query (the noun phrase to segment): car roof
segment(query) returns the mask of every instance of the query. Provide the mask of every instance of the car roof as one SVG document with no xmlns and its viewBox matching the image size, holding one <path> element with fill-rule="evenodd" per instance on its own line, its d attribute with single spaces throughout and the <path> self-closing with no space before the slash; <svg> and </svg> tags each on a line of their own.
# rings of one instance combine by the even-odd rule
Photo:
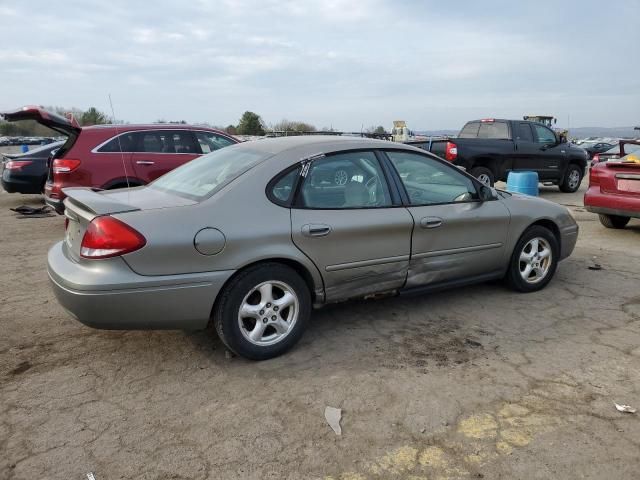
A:
<svg viewBox="0 0 640 480">
<path fill-rule="evenodd" d="M 81 128 L 84 130 L 116 130 L 120 132 L 123 132 L 135 130 L 148 130 L 152 129 L 173 130 L 203 130 L 216 132 L 226 136 L 231 136 L 225 132 L 219 130 L 208 126 L 198 125 L 163 123 L 153 123 L 151 124 L 106 124 L 87 126 Z"/>
<path fill-rule="evenodd" d="M 300 136 L 282 137 L 260 139 L 242 143 L 233 148 L 248 148 L 259 151 L 270 153 L 275 155 L 286 151 L 295 149 L 297 154 L 308 155 L 310 156 L 336 150 L 355 149 L 367 149 L 394 148 L 418 151 L 423 153 L 425 151 L 411 146 L 385 140 L 356 137 L 348 137 L 332 135 L 304 135 Z"/>
</svg>

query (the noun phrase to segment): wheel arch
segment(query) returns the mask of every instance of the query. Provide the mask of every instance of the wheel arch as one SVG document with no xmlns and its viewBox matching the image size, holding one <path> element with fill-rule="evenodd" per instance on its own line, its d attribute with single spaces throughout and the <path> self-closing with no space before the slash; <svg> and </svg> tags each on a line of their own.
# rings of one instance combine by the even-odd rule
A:
<svg viewBox="0 0 640 480">
<path fill-rule="evenodd" d="M 308 288 L 311 296 L 312 304 L 324 302 L 324 287 L 321 276 L 319 285 L 308 267 L 298 260 L 290 258 L 276 256 L 262 259 L 244 265 L 228 278 L 220 289 L 218 294 L 212 307 L 210 318 L 212 319 L 222 293 L 227 286 L 239 275 L 249 269 L 263 264 L 276 263 L 288 266 L 301 276 Z M 320 290 L 323 293 L 320 295 Z"/>
<path fill-rule="evenodd" d="M 559 251 L 562 251 L 560 230 L 557 224 L 553 220 L 546 218 L 536 220 L 536 221 L 527 226 L 527 228 L 522 232 L 521 236 L 528 229 L 533 226 L 541 226 L 546 228 L 552 232 L 558 243 Z"/>
</svg>

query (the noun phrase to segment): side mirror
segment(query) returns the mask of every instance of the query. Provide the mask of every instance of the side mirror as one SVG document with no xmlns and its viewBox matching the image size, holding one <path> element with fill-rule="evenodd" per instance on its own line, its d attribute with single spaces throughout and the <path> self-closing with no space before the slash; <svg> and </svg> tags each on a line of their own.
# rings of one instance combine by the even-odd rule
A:
<svg viewBox="0 0 640 480">
<path fill-rule="evenodd" d="M 482 201 L 489 201 L 497 199 L 497 196 L 493 189 L 485 185 L 481 185 L 478 190 L 479 198 Z"/>
</svg>

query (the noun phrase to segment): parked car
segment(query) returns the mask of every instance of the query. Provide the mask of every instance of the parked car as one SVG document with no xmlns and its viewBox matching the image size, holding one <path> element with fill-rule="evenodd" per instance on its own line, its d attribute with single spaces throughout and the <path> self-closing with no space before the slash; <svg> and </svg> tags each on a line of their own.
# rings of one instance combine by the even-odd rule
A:
<svg viewBox="0 0 640 480">
<path fill-rule="evenodd" d="M 5 159 L 1 179 L 2 186 L 5 191 L 9 193 L 38 194 L 43 192 L 44 187 L 48 173 L 48 162 L 50 158 L 64 143 L 64 141 L 47 144 L 23 154 L 4 154 Z"/>
<path fill-rule="evenodd" d="M 203 154 L 237 143 L 236 139 L 220 131 L 211 128 L 178 124 L 123 125 L 105 125 L 81 127 L 71 120 L 38 107 L 28 107 L 2 114 L 7 121 L 32 120 L 68 136 L 67 140 L 52 159 L 45 188 L 45 201 L 59 213 L 63 212 L 65 195 L 62 188 L 77 186 L 85 186 L 105 190 L 144 185 L 176 167 Z"/>
<path fill-rule="evenodd" d="M 93 327 L 111 329 L 200 329 L 212 322 L 222 341 L 234 352 L 250 359 L 266 359 L 283 353 L 301 338 L 313 306 L 381 293 L 416 294 L 501 278 L 519 292 L 542 290 L 552 278 L 560 261 L 572 253 L 579 229 L 568 209 L 543 199 L 493 190 L 453 165 L 421 149 L 379 140 L 337 137 L 303 136 L 268 139 L 229 146 L 183 165 L 146 186 L 122 191 L 97 191 L 87 188 L 66 188 L 66 238 L 52 247 L 48 255 L 48 269 L 57 300 L 81 322 Z M 347 166 L 348 182 L 327 182 Z"/>
<path fill-rule="evenodd" d="M 510 170 L 525 170 L 537 172 L 541 182 L 558 184 L 562 192 L 576 192 L 587 169 L 587 153 L 582 149 L 569 143 L 550 128 L 542 124 L 529 121 L 517 120 L 484 119 L 467 122 L 457 137 L 444 140 L 409 142 L 414 145 L 432 152 L 441 157 L 464 168 L 486 185 L 491 186 L 498 180 L 506 181 Z"/>
<path fill-rule="evenodd" d="M 591 164 L 592 166 L 598 163 L 612 160 L 616 160 L 630 153 L 635 153 L 640 151 L 640 145 L 637 140 L 620 140 L 618 145 L 616 145 L 604 152 L 596 154 L 592 157 Z"/>
<path fill-rule="evenodd" d="M 588 154 L 590 160 L 596 154 L 604 152 L 610 149 L 616 145 L 604 142 L 595 142 L 597 143 L 583 144 L 579 146 L 584 149 Z"/>
<path fill-rule="evenodd" d="M 634 153 L 630 153 L 618 159 L 612 159 L 598 163 L 590 168 L 589 187 L 584 197 L 584 203 L 586 210 L 598 214 L 600 222 L 607 228 L 624 228 L 632 218 L 640 218 L 640 149 Z M 624 151 L 633 145 L 640 147 L 640 141 L 627 141 L 621 147 Z"/>
</svg>

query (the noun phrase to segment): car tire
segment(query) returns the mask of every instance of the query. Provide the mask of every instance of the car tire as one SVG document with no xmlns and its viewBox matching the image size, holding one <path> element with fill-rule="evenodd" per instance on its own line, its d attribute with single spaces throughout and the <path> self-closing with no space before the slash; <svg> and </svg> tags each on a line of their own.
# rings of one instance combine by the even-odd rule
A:
<svg viewBox="0 0 640 480">
<path fill-rule="evenodd" d="M 542 289 L 549 283 L 556 271 L 559 255 L 559 243 L 553 232 L 543 226 L 535 225 L 530 227 L 522 234 L 515 247 L 512 254 L 506 277 L 507 284 L 515 290 L 527 293 Z"/>
<path fill-rule="evenodd" d="M 305 330 L 311 314 L 311 296 L 306 283 L 296 271 L 285 265 L 277 263 L 264 263 L 250 268 L 240 273 L 228 283 L 220 294 L 215 307 L 212 321 L 218 336 L 228 349 L 240 356 L 253 360 L 266 360 L 280 355 L 288 350 L 298 342 Z"/>
<path fill-rule="evenodd" d="M 618 229 L 622 229 L 630 222 L 630 217 L 614 215 L 603 214 L 599 214 L 599 219 L 602 225 L 608 228 Z"/>
<path fill-rule="evenodd" d="M 579 166 L 574 164 L 569 164 L 563 180 L 559 187 L 560 190 L 565 193 L 572 193 L 576 192 L 579 188 L 582 181 L 583 173 Z"/>
<path fill-rule="evenodd" d="M 475 167 L 471 169 L 470 174 L 478 179 L 482 183 L 490 187 L 493 187 L 495 182 L 495 176 L 493 172 L 489 168 L 485 167 Z"/>
</svg>

